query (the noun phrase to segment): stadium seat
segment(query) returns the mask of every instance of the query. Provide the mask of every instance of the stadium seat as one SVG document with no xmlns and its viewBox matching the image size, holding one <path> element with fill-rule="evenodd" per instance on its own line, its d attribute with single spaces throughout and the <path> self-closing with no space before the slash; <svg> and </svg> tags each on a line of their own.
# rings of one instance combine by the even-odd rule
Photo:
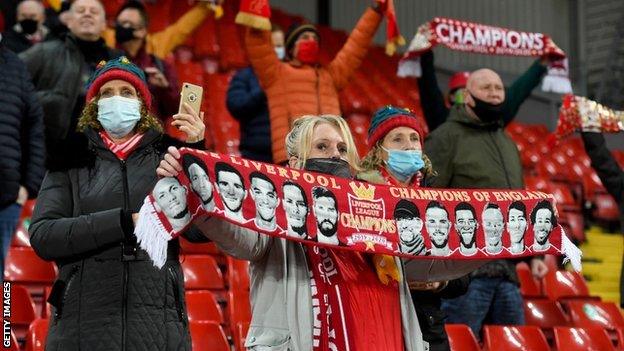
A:
<svg viewBox="0 0 624 351">
<path fill-rule="evenodd" d="M 21 219 L 17 226 L 14 234 L 12 239 L 11 246 L 16 247 L 31 247 L 29 234 L 26 225 L 25 220 Z"/>
<path fill-rule="evenodd" d="M 619 220 L 619 209 L 617 204 L 614 199 L 610 194 L 602 192 L 596 192 L 593 197 L 592 201 L 595 206 L 592 214 L 594 218 L 602 221 L 611 222 L 615 222 Z"/>
<path fill-rule="evenodd" d="M 578 327 L 601 327 L 613 332 L 614 334 L 620 328 L 624 328 L 624 318 L 620 309 L 615 303 L 609 302 L 605 302 L 594 300 L 569 300 L 563 302 L 563 306 L 568 310 L 572 324 Z"/>
<path fill-rule="evenodd" d="M 529 267 L 526 263 L 522 262 L 516 265 L 516 270 L 520 283 L 520 289 L 522 297 L 544 297 L 538 282 L 534 279 Z"/>
<path fill-rule="evenodd" d="M 48 285 L 52 284 L 56 276 L 56 268 L 53 263 L 45 261 L 38 257 L 32 248 L 20 247 L 10 247 L 5 263 L 5 269 L 4 276 L 5 280 L 18 283 L 25 285 L 37 284 Z"/>
<path fill-rule="evenodd" d="M 223 255 L 222 254 L 217 247 L 214 242 L 204 243 L 192 243 L 180 236 L 179 242 L 180 241 L 181 252 L 184 254 L 205 254 L 213 256 Z"/>
<path fill-rule="evenodd" d="M 543 288 L 546 295 L 552 300 L 558 300 L 562 298 L 585 298 L 590 297 L 589 290 L 585 280 L 580 273 L 562 270 L 556 271 L 549 271 L 542 280 Z"/>
<path fill-rule="evenodd" d="M 238 322 L 235 327 L 235 331 L 233 334 L 235 349 L 237 351 L 246 351 L 244 345 L 249 328 L 249 322 Z"/>
<path fill-rule="evenodd" d="M 25 351 L 44 351 L 45 349 L 46 340 L 48 331 L 49 321 L 48 319 L 37 319 L 32 322 L 28 330 L 28 333 L 26 339 L 26 346 Z"/>
<path fill-rule="evenodd" d="M 18 340 L 24 340 L 26 333 L 31 322 L 36 319 L 36 312 L 35 305 L 28 291 L 25 287 L 12 283 L 10 293 L 10 301 L 11 313 L 10 318 L 11 324 L 11 328 L 16 334 Z M 3 305 L 4 303 L 4 295 L 3 293 Z"/>
<path fill-rule="evenodd" d="M 524 301 L 524 312 L 526 325 L 530 325 L 537 326 L 543 329 L 552 329 L 553 327 L 564 326 L 569 326 L 570 323 L 564 312 L 558 303 L 558 302 L 546 299 L 530 299 Z"/>
<path fill-rule="evenodd" d="M 214 258 L 206 255 L 186 255 L 181 257 L 181 262 L 183 270 L 185 282 L 185 289 L 192 290 L 222 290 L 225 288 L 222 274 Z"/>
<path fill-rule="evenodd" d="M 578 328 L 556 327 L 554 329 L 555 343 L 558 350 L 573 351 L 614 351 L 616 350 L 605 330 L 597 327 L 591 328 Z"/>
<path fill-rule="evenodd" d="M 551 351 L 543 332 L 536 326 L 501 326 L 487 325 L 483 327 L 484 343 L 484 349 L 490 351 Z"/>
<path fill-rule="evenodd" d="M 3 346 L 3 350 L 8 351 L 20 351 L 20 348 L 18 340 L 13 330 L 11 330 L 10 337 L 10 343 L 9 347 L 4 347 L 4 344 Z"/>
<path fill-rule="evenodd" d="M 248 323 L 251 319 L 251 308 L 250 303 L 249 292 L 245 291 L 228 291 L 228 304 L 227 309 L 228 317 L 228 321 L 231 326 L 235 326 L 237 323 L 244 322 Z"/>
<path fill-rule="evenodd" d="M 33 213 L 36 202 L 36 200 L 34 199 L 28 199 L 22 208 L 21 215 L 20 213 L 20 218 L 25 219 L 23 218 L 28 218 L 32 217 L 32 213 Z"/>
<path fill-rule="evenodd" d="M 240 260 L 227 256 L 227 281 L 228 289 L 236 291 L 249 291 L 250 284 L 249 269 L 249 265 L 248 261 Z"/>
<path fill-rule="evenodd" d="M 194 322 L 190 322 L 189 324 L 192 342 L 192 351 L 231 351 L 227 338 L 221 326 L 215 322 L 198 321 Z"/>
<path fill-rule="evenodd" d="M 197 290 L 195 291 L 187 291 L 185 295 L 186 299 L 188 318 L 189 322 L 200 321 L 213 321 L 223 325 L 224 321 L 224 317 L 220 307 L 215 297 L 210 291 L 204 290 Z"/>
<path fill-rule="evenodd" d="M 445 329 L 448 336 L 449 344 L 451 351 L 477 351 L 481 350 L 476 338 L 473 333 L 471 329 L 466 325 L 460 324 L 446 324 Z"/>
</svg>

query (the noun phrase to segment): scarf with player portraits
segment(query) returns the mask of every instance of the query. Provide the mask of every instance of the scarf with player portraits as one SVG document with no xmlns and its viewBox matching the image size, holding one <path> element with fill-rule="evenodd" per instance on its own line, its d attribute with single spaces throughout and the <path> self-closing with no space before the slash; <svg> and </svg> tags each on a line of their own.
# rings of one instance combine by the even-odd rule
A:
<svg viewBox="0 0 624 351">
<path fill-rule="evenodd" d="M 178 176 L 160 179 L 144 201 L 135 230 L 140 247 L 147 251 L 156 266 L 162 267 L 166 261 L 167 242 L 176 237 L 198 216 L 207 215 L 216 216 L 240 226 L 269 235 L 308 244 L 367 253 L 384 254 L 413 259 L 424 258 L 457 259 L 512 258 L 547 254 L 566 255 L 575 269 L 580 270 L 580 251 L 567 237 L 558 222 L 557 212 L 553 195 L 535 191 L 508 190 L 401 188 L 395 186 L 377 185 L 243 159 L 239 157 L 183 148 L 180 161 L 184 170 Z"/>
<path fill-rule="evenodd" d="M 571 93 L 572 89 L 569 77 L 569 70 L 565 52 L 558 47 L 547 34 L 520 31 L 462 20 L 441 17 L 437 17 L 419 27 L 406 52 L 399 63 L 397 73 L 398 77 L 420 77 L 422 73 L 419 57 L 439 44 L 443 45 L 452 50 L 489 55 L 498 55 L 532 57 L 550 56 L 555 59 L 549 63 L 548 71 L 542 82 L 542 90 L 547 92 L 564 93 Z"/>
</svg>

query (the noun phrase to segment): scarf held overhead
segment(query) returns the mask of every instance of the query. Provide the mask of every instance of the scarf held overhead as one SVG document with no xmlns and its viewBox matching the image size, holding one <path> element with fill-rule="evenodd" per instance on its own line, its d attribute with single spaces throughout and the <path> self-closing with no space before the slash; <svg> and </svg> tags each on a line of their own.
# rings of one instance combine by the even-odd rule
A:
<svg viewBox="0 0 624 351">
<path fill-rule="evenodd" d="M 324 247 L 398 256 L 412 259 L 437 257 L 447 259 L 511 258 L 548 254 L 563 254 L 570 258 L 574 267 L 580 269 L 580 251 L 570 242 L 557 222 L 556 208 L 552 195 L 534 191 L 470 190 L 411 188 L 370 184 L 358 181 L 272 165 L 233 156 L 182 148 L 180 161 L 184 170 L 176 177 L 161 178 L 144 201 L 135 230 L 140 247 L 147 251 L 156 266 L 162 267 L 166 261 L 167 242 L 176 237 L 198 216 L 215 216 L 252 230 L 276 237 Z"/>
<path fill-rule="evenodd" d="M 565 52 L 558 47 L 547 34 L 519 31 L 477 23 L 447 18 L 436 17 L 431 21 L 420 26 L 403 57 L 399 63 L 397 75 L 401 77 L 420 77 L 422 73 L 419 58 L 423 53 L 432 49 L 437 45 L 441 44 L 452 50 L 481 54 L 532 57 L 550 56 L 557 59 L 550 62 L 548 72 L 542 83 L 542 90 L 560 93 L 571 93 L 572 89 L 568 75 L 568 65 Z"/>
</svg>

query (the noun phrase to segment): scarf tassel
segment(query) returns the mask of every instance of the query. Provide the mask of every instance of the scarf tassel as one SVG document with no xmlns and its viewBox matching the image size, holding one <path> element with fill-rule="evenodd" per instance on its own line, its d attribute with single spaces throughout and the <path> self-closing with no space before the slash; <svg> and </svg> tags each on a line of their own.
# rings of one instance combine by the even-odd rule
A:
<svg viewBox="0 0 624 351">
<path fill-rule="evenodd" d="M 418 56 L 407 59 L 401 60 L 398 65 L 397 76 L 401 78 L 405 78 L 409 77 L 418 78 L 422 76 L 422 70 L 420 62 L 420 58 Z"/>
<path fill-rule="evenodd" d="M 564 256 L 563 265 L 569 261 L 573 268 L 576 272 L 580 272 L 582 269 L 581 256 L 582 258 L 582 251 L 568 238 L 566 233 L 564 232 L 562 227 L 562 252 Z"/>
<path fill-rule="evenodd" d="M 170 234 L 164 227 L 159 218 L 158 214 L 151 201 L 151 197 L 147 196 L 139 212 L 139 216 L 134 233 L 137 237 L 137 242 L 140 248 L 146 251 L 152 260 L 154 265 L 159 269 L 163 267 L 167 259 L 167 255 L 168 241 L 172 238 Z"/>
</svg>

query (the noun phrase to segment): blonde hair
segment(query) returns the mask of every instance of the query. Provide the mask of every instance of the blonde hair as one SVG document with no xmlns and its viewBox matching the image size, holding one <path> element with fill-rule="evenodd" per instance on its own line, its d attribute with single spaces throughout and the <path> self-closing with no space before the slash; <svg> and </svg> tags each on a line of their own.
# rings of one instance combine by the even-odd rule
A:
<svg viewBox="0 0 624 351">
<path fill-rule="evenodd" d="M 89 127 L 97 131 L 104 129 L 97 118 L 98 116 L 98 102 L 100 98 L 99 94 L 89 102 L 84 108 L 78 121 L 77 128 L 78 132 L 84 132 Z M 145 133 L 148 129 L 153 129 L 161 133 L 163 132 L 163 128 L 159 120 L 154 115 L 150 113 L 146 106 L 144 101 L 139 94 L 138 98 L 141 104 L 140 111 L 141 117 L 135 128 L 136 132 L 141 133 Z"/>
<path fill-rule="evenodd" d="M 354 170 L 359 171 L 359 157 L 352 134 L 346 122 L 342 117 L 334 115 L 307 115 L 301 117 L 294 122 L 291 130 L 286 137 L 286 148 L 289 158 L 294 156 L 298 158 L 296 168 L 302 168 L 307 160 L 311 149 L 311 144 L 314 130 L 319 125 L 325 123 L 329 124 L 337 128 L 347 147 L 347 161 Z"/>
<path fill-rule="evenodd" d="M 378 140 L 376 144 L 371 148 L 367 154 L 362 160 L 360 164 L 361 169 L 366 172 L 366 171 L 379 170 L 379 168 L 385 168 L 385 164 L 382 155 L 382 144 L 385 138 L 385 137 L 379 140 Z M 433 169 L 432 164 L 429 158 L 423 153 L 422 157 L 425 164 L 425 166 L 422 170 L 423 175 L 427 177 L 438 175 Z"/>
</svg>

